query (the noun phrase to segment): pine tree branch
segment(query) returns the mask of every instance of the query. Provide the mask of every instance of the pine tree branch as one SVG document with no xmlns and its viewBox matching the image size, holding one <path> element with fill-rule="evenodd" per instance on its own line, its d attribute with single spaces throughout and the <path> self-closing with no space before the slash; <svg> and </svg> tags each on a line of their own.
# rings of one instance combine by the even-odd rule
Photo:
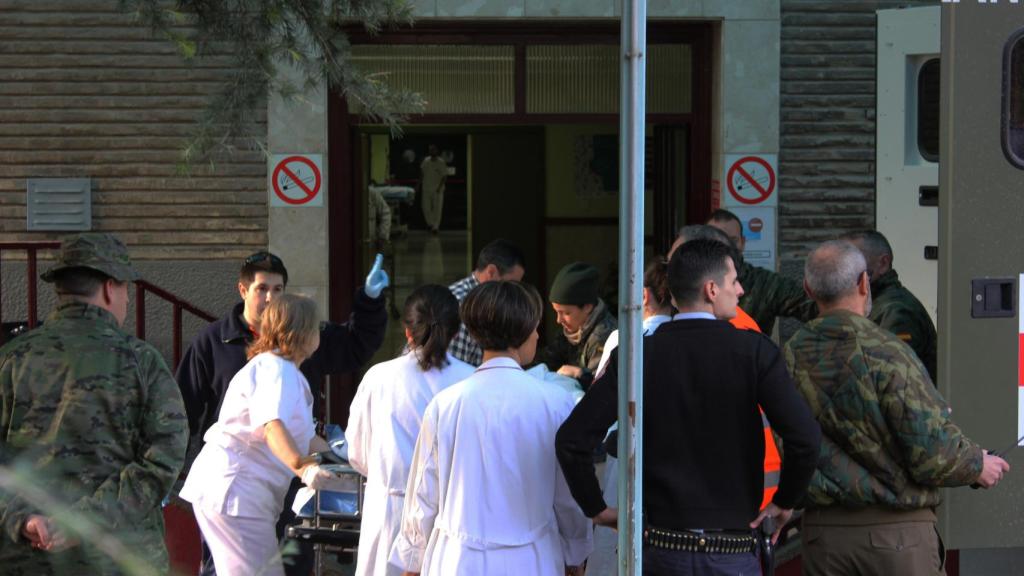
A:
<svg viewBox="0 0 1024 576">
<path fill-rule="evenodd" d="M 324 85 L 361 106 L 363 115 L 373 122 L 385 124 L 397 135 L 409 115 L 423 111 L 425 101 L 417 94 L 387 85 L 383 75 L 359 70 L 352 62 L 352 50 L 344 27 L 359 24 L 370 34 L 413 24 L 408 0 L 176 0 L 120 0 L 122 9 L 133 14 L 138 22 L 174 44 L 186 62 L 227 52 L 235 71 L 205 107 L 180 154 L 183 168 L 235 151 L 234 142 L 247 142 L 250 148 L 266 152 L 266 130 L 261 121 L 269 97 L 276 96 L 286 101 L 297 101 L 304 92 Z M 281 72 L 289 67 L 297 71 L 298 83 L 287 80 Z"/>
</svg>

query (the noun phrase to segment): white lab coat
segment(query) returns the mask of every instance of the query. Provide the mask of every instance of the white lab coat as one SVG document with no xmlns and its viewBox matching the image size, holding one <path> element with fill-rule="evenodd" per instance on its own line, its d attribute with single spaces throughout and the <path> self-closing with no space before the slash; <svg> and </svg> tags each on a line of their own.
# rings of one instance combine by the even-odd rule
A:
<svg viewBox="0 0 1024 576">
<path fill-rule="evenodd" d="M 592 525 L 572 499 L 554 454 L 554 438 L 557 430 L 575 404 L 565 391 L 528 375 L 510 358 L 496 358 L 483 363 L 471 377 L 439 393 L 427 407 L 414 456 L 400 534 L 392 550 L 391 563 L 424 576 L 563 575 L 565 565 L 580 565 L 592 551 Z"/>
<path fill-rule="evenodd" d="M 387 562 L 391 547 L 400 530 L 404 496 L 416 441 L 424 412 L 430 400 L 440 391 L 472 374 L 473 367 L 449 355 L 447 365 L 442 369 L 421 370 L 415 350 L 395 359 L 375 365 L 365 375 L 352 402 L 346 435 L 349 461 L 352 467 L 368 479 L 364 500 L 355 574 L 359 576 L 382 576 L 399 575 L 401 571 Z"/>
</svg>

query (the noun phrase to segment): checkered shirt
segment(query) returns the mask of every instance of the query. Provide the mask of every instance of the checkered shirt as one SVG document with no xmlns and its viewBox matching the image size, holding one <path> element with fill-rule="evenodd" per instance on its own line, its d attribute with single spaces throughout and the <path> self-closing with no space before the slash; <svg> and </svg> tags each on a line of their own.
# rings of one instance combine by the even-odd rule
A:
<svg viewBox="0 0 1024 576">
<path fill-rule="evenodd" d="M 459 331 L 450 344 L 449 351 L 454 357 L 474 366 L 479 366 L 482 362 L 482 349 L 471 336 L 464 324 L 460 324 Z M 450 285 L 449 289 L 460 303 L 471 290 L 480 284 L 473 274 Z"/>
</svg>

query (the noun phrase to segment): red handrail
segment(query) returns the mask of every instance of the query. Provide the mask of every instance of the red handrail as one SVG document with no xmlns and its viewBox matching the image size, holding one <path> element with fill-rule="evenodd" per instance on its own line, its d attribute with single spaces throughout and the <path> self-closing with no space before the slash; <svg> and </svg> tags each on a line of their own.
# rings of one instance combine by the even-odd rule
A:
<svg viewBox="0 0 1024 576">
<path fill-rule="evenodd" d="M 39 241 L 37 242 L 0 242 L 0 256 L 4 250 L 25 250 L 27 254 L 27 280 L 28 284 L 27 297 L 28 329 L 36 328 L 38 322 L 37 297 L 38 282 L 37 267 L 37 254 L 38 250 L 60 249 L 60 242 L 52 241 Z M 0 345 L 4 342 L 6 335 L 5 331 L 0 330 Z M 0 302 L 2 302 L 2 283 L 0 283 Z M 2 325 L 2 306 L 0 306 L 0 325 Z"/>
<path fill-rule="evenodd" d="M 145 293 L 149 292 L 172 304 L 172 326 L 173 364 L 175 369 L 180 362 L 182 351 L 182 312 L 186 311 L 208 322 L 213 322 L 217 318 L 209 313 L 165 290 L 145 280 L 139 280 L 135 281 L 136 295 L 136 337 L 145 340 Z"/>
<path fill-rule="evenodd" d="M 145 280 L 135 281 L 136 298 L 135 327 L 136 336 L 144 341 L 146 330 L 146 308 L 145 293 L 149 292 L 172 305 L 172 329 L 173 363 L 175 368 L 180 361 L 182 349 L 182 314 L 186 311 L 197 317 L 210 322 L 216 319 L 214 315 Z M 37 252 L 41 250 L 60 249 L 60 242 L 52 241 L 38 241 L 36 242 L 0 242 L 0 261 L 1 263 L 3 250 L 23 250 L 27 252 L 27 280 L 28 286 L 27 295 L 28 317 L 27 323 L 30 330 L 38 325 L 38 298 Z M 4 341 L 6 334 L 0 329 L 0 345 Z M 0 323 L 2 323 L 2 307 L 0 307 Z M 0 284 L 0 298 L 2 298 L 2 284 Z"/>
</svg>

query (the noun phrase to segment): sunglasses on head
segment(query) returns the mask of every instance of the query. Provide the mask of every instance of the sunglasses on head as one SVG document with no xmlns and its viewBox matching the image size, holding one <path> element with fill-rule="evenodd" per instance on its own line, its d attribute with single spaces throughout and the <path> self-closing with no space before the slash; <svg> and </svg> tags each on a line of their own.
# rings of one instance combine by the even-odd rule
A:
<svg viewBox="0 0 1024 576">
<path fill-rule="evenodd" d="M 253 265 L 268 260 L 270 260 L 273 265 L 278 266 L 283 266 L 282 260 L 278 257 L 267 252 L 259 252 L 251 255 L 244 260 L 244 265 Z"/>
</svg>

